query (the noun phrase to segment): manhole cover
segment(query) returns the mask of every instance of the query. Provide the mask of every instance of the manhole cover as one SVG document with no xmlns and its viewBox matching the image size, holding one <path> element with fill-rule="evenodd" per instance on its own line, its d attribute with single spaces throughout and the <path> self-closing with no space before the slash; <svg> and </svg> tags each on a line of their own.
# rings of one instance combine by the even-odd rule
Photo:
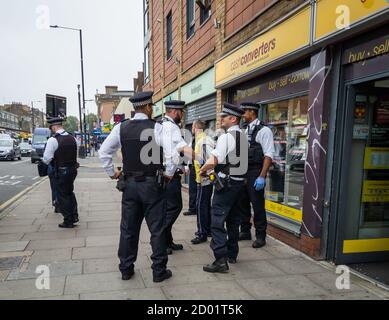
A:
<svg viewBox="0 0 389 320">
<path fill-rule="evenodd" d="M 18 268 L 21 263 L 23 259 L 23 257 L 10 257 L 6 258 L 0 258 L 0 270 L 8 270 Z"/>
</svg>

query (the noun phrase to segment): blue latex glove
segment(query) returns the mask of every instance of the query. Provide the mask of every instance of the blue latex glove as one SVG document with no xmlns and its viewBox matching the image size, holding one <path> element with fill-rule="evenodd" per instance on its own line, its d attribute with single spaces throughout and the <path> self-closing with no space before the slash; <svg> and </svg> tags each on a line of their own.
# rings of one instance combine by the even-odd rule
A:
<svg viewBox="0 0 389 320">
<path fill-rule="evenodd" d="M 255 182 L 254 185 L 254 187 L 256 191 L 260 191 L 264 189 L 266 185 L 266 180 L 264 178 L 260 177 L 258 177 Z"/>
</svg>

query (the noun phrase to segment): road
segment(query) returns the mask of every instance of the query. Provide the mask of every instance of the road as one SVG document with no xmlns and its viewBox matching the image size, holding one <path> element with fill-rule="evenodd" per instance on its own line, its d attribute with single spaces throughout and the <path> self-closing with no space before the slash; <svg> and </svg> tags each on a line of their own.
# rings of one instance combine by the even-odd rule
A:
<svg viewBox="0 0 389 320">
<path fill-rule="evenodd" d="M 21 161 L 0 161 L 0 206 L 7 201 L 22 191 L 31 186 L 40 180 L 41 178 L 39 177 L 36 164 L 31 164 L 31 161 L 29 157 L 23 157 Z"/>
</svg>

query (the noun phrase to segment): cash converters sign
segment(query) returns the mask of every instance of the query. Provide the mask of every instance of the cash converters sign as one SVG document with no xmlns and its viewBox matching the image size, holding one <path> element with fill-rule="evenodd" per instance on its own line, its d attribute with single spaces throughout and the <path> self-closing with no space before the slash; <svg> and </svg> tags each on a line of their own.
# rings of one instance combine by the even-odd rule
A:
<svg viewBox="0 0 389 320">
<path fill-rule="evenodd" d="M 319 40 L 339 31 L 348 29 L 356 23 L 368 17 L 381 12 L 389 8 L 389 0 L 318 0 L 317 2 L 315 28 L 315 40 Z"/>
<path fill-rule="evenodd" d="M 254 71 L 259 68 L 284 56 L 300 49 L 310 44 L 310 24 L 311 18 L 309 5 L 296 14 L 273 28 L 225 57 L 216 63 L 215 78 L 216 76 L 216 87 L 219 87 L 241 77 Z"/>
</svg>

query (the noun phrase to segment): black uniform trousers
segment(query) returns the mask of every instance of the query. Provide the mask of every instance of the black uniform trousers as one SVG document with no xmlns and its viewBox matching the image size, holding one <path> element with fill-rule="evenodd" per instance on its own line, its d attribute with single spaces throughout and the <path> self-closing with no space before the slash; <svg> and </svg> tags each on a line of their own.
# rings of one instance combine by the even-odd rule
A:
<svg viewBox="0 0 389 320">
<path fill-rule="evenodd" d="M 167 245 L 168 247 L 173 244 L 172 228 L 182 210 L 183 206 L 181 188 L 182 188 L 181 179 L 180 175 L 176 174 L 172 180 L 168 184 L 166 188 L 166 198 L 167 202 L 166 209 L 166 223 L 165 227 L 166 229 L 166 233 Z"/>
<path fill-rule="evenodd" d="M 77 176 L 77 169 L 74 167 L 70 167 L 66 168 L 56 168 L 55 177 L 55 182 L 56 198 L 58 202 L 58 206 L 64 218 L 64 224 L 73 224 L 75 219 L 78 219 L 78 206 L 76 198 L 74 192 L 74 182 Z"/>
<path fill-rule="evenodd" d="M 211 233 L 211 200 L 213 192 L 213 184 L 203 186 L 200 184 L 198 184 L 197 189 L 197 224 L 198 230 L 195 235 L 201 238 L 207 238 Z"/>
<path fill-rule="evenodd" d="M 244 203 L 245 209 L 242 216 L 241 231 L 243 233 L 251 233 L 251 208 L 250 204 L 252 205 L 254 213 L 254 224 L 256 231 L 256 239 L 265 239 L 266 237 L 267 222 L 265 206 L 264 190 L 256 191 L 254 187 L 255 182 L 259 175 L 260 168 L 257 169 L 249 169 L 247 173 L 247 183 L 244 194 Z"/>
<path fill-rule="evenodd" d="M 137 259 L 140 230 L 144 218 L 151 234 L 151 238 L 152 256 L 151 254 L 153 274 L 159 276 L 165 272 L 168 259 L 166 248 L 165 224 L 166 218 L 166 203 L 164 191 L 158 185 L 155 177 L 144 177 L 140 180 L 133 177 L 128 177 L 125 182 L 126 186 L 123 192 L 122 201 L 122 214 L 120 230 L 120 240 L 118 254 L 120 261 L 119 268 L 121 272 L 128 272 L 134 270 L 134 264 Z"/>
<path fill-rule="evenodd" d="M 196 204 L 197 194 L 196 172 L 194 166 L 194 165 L 190 165 L 189 182 L 189 211 L 193 213 L 196 213 L 197 208 Z"/>
<path fill-rule="evenodd" d="M 239 242 L 239 227 L 241 220 L 242 212 L 244 209 L 244 204 L 242 201 L 245 188 L 245 182 L 231 180 L 229 186 L 220 191 L 215 190 L 212 203 L 211 212 L 211 232 L 212 236 L 211 247 L 214 253 L 215 259 L 226 258 L 231 258 L 236 259 L 239 252 L 238 240 Z"/>
</svg>

